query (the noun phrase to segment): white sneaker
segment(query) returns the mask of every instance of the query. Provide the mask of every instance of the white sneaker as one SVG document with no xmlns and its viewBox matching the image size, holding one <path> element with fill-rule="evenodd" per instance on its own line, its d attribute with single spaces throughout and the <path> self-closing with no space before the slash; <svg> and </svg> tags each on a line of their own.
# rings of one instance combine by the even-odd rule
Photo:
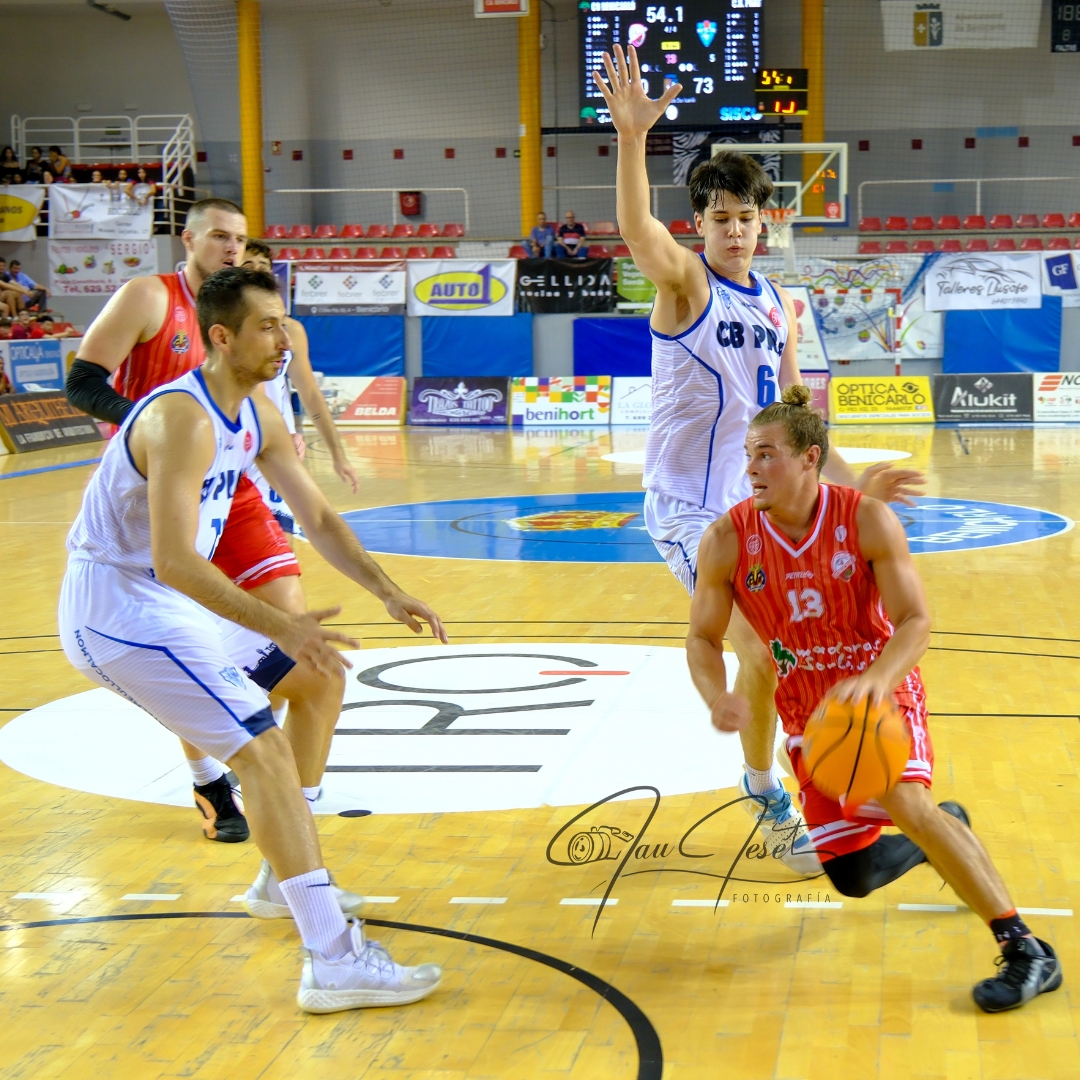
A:
<svg viewBox="0 0 1080 1080">
<path fill-rule="evenodd" d="M 264 859 L 255 882 L 247 891 L 243 902 L 246 910 L 253 917 L 261 919 L 291 918 L 292 914 L 281 891 L 277 880 L 268 862 Z M 348 915 L 360 909 L 364 902 L 363 897 L 336 886 L 332 874 L 330 880 L 332 890 L 343 913 Z"/>
<path fill-rule="evenodd" d="M 364 1007 L 403 1005 L 423 999 L 440 985 L 442 970 L 437 964 L 426 964 L 415 967 L 406 967 L 396 964 L 385 949 L 378 942 L 365 939 L 362 920 L 349 918 L 350 952 L 338 960 L 329 960 L 317 952 L 307 952 L 296 1002 L 306 1012 L 322 1014 Z"/>
<path fill-rule="evenodd" d="M 744 773 L 738 789 L 746 798 L 742 805 L 751 816 L 758 820 L 758 828 L 762 836 L 766 850 L 771 855 L 779 851 L 778 858 L 789 870 L 807 877 L 822 874 L 822 867 L 810 838 L 805 820 L 788 793 L 782 786 L 764 795 L 750 794 L 747 777 Z"/>
</svg>

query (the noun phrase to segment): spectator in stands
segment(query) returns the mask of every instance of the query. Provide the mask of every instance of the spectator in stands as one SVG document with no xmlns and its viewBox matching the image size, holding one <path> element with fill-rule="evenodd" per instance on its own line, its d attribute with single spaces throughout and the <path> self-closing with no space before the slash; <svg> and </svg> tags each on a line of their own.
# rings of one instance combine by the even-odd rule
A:
<svg viewBox="0 0 1080 1080">
<path fill-rule="evenodd" d="M 146 204 L 155 195 L 157 185 L 149 180 L 146 169 L 140 166 L 137 170 L 135 180 L 128 184 L 127 194 L 141 206 Z"/>
<path fill-rule="evenodd" d="M 21 172 L 21 168 L 18 160 L 12 147 L 9 145 L 4 147 L 0 154 L 0 179 L 7 183 L 13 182 L 14 175 Z"/>
<path fill-rule="evenodd" d="M 25 301 L 27 307 L 38 306 L 39 313 L 45 311 L 48 291 L 45 287 L 39 285 L 35 281 L 22 271 L 20 260 L 13 259 L 9 265 L 9 273 L 13 282 L 28 290 L 28 295 Z"/>
<path fill-rule="evenodd" d="M 61 151 L 59 146 L 54 145 L 49 147 L 49 170 L 52 174 L 55 182 L 72 183 L 72 170 L 70 162 Z"/>
<path fill-rule="evenodd" d="M 98 169 L 94 169 L 91 174 L 90 183 L 95 184 L 104 184 L 104 178 L 102 172 Z"/>
<path fill-rule="evenodd" d="M 22 308 L 13 324 L 11 336 L 13 340 L 39 339 L 44 337 L 44 333 L 35 319 L 26 308 Z"/>
<path fill-rule="evenodd" d="M 57 330 L 52 316 L 46 313 L 39 316 L 38 323 L 42 329 L 44 337 L 58 339 L 76 336 L 76 332 L 73 327 L 68 326 L 61 330 Z"/>
<path fill-rule="evenodd" d="M 30 149 L 30 156 L 27 161 L 24 171 L 25 182 L 29 184 L 39 184 L 44 182 L 44 171 L 47 163 L 43 157 L 41 147 L 35 146 Z"/>
<path fill-rule="evenodd" d="M 537 223 L 531 231 L 528 238 L 524 241 L 524 245 L 533 257 L 552 257 L 555 241 L 555 228 L 547 222 L 546 213 L 540 212 L 537 216 Z"/>
<path fill-rule="evenodd" d="M 1 366 L 0 368 L 0 395 L 11 394 L 14 392 L 13 388 Z"/>
<path fill-rule="evenodd" d="M 28 294 L 28 290 L 14 281 L 7 267 L 6 260 L 0 255 L 0 304 L 6 314 L 14 316 L 22 305 L 24 297 Z"/>
<path fill-rule="evenodd" d="M 12 331 L 12 319 L 5 315 L 0 315 L 0 340 L 10 340 Z"/>
<path fill-rule="evenodd" d="M 564 216 L 564 224 L 558 228 L 558 242 L 555 246 L 555 256 L 562 258 L 587 258 L 589 249 L 583 243 L 586 233 L 584 228 L 577 222 L 573 211 L 567 211 Z"/>
</svg>

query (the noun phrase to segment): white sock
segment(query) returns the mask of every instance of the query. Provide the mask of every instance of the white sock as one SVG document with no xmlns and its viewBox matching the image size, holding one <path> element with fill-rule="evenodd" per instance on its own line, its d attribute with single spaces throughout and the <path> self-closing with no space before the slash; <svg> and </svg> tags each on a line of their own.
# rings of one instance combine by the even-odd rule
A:
<svg viewBox="0 0 1080 1080">
<path fill-rule="evenodd" d="M 210 756 L 206 756 L 196 760 L 186 759 L 193 777 L 193 781 L 196 786 L 205 786 L 212 783 L 225 775 L 225 769 L 216 759 Z"/>
<path fill-rule="evenodd" d="M 280 882 L 279 888 L 292 913 L 305 947 L 320 954 L 328 960 L 339 960 L 348 953 L 350 947 L 348 925 L 330 885 L 329 875 L 325 867 Z"/>
<path fill-rule="evenodd" d="M 772 767 L 766 770 L 758 770 L 745 765 L 748 787 L 751 794 L 760 795 L 771 792 L 782 785 L 776 776 Z"/>
<path fill-rule="evenodd" d="M 302 791 L 309 804 L 314 804 L 321 794 L 321 784 L 313 787 L 302 787 Z"/>
</svg>

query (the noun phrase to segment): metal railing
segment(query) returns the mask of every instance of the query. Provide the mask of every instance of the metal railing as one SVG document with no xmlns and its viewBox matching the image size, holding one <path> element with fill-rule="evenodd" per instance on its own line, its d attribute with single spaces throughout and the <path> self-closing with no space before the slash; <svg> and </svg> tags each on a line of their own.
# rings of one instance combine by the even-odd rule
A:
<svg viewBox="0 0 1080 1080">
<path fill-rule="evenodd" d="M 193 168 L 195 161 L 193 120 L 187 113 L 138 116 L 26 117 L 11 116 L 11 144 L 20 162 L 28 158 L 30 146 L 59 145 L 74 164 L 136 163 L 140 164 L 165 163 L 170 148 L 184 160 L 180 168 Z"/>
<path fill-rule="evenodd" d="M 409 187 L 398 187 L 396 188 L 308 188 L 286 189 L 267 189 L 265 194 L 270 195 L 314 194 L 390 194 L 392 203 L 391 216 L 391 225 L 398 225 L 398 192 L 417 190 Z M 464 218 L 463 222 L 467 235 L 470 230 L 470 203 L 468 189 L 460 187 L 424 187 L 423 194 L 454 192 L 459 193 L 463 196 L 464 210 Z"/>
<path fill-rule="evenodd" d="M 857 200 L 857 216 L 861 220 L 863 216 L 863 198 L 864 188 L 886 186 L 941 184 L 975 184 L 975 214 L 982 214 L 982 184 L 1011 183 L 1069 182 L 1075 184 L 1080 183 L 1080 177 L 1070 176 L 1055 176 L 1053 177 L 997 177 L 975 178 L 924 179 L 878 180 L 863 181 L 858 185 Z"/>
</svg>

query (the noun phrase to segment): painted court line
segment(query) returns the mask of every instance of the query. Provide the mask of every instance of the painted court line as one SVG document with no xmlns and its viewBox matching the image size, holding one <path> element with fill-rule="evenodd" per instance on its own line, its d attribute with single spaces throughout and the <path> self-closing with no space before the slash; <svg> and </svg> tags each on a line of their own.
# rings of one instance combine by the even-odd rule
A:
<svg viewBox="0 0 1080 1080">
<path fill-rule="evenodd" d="M 570 898 L 564 898 L 559 901 L 560 905 L 567 906 L 600 906 L 602 901 L 598 898 L 580 898 L 572 897 Z M 618 898 L 609 898 L 606 902 L 606 906 L 613 906 L 618 904 Z"/>
<path fill-rule="evenodd" d="M 504 897 L 476 897 L 463 896 L 459 897 L 453 897 L 449 899 L 449 904 L 479 905 L 498 905 L 505 904 L 508 898 Z"/>
<path fill-rule="evenodd" d="M 839 909 L 843 907 L 843 902 L 826 902 L 809 901 L 805 902 L 785 902 L 785 908 L 792 909 Z"/>
<path fill-rule="evenodd" d="M 1018 914 L 1025 915 L 1054 916 L 1069 917 L 1073 916 L 1073 909 L 1063 909 L 1036 907 L 1030 908 L 1017 908 Z"/>
<path fill-rule="evenodd" d="M 0 474 L 0 480 L 69 469 L 87 465 L 99 464 L 102 458 L 95 458 L 43 467 L 34 468 Z"/>
<path fill-rule="evenodd" d="M 181 894 L 138 893 L 130 893 L 122 896 L 121 899 L 127 901 L 174 901 L 179 899 Z"/>
<path fill-rule="evenodd" d="M 71 892 L 21 892 L 14 894 L 13 899 L 33 899 L 60 902 L 64 902 L 80 898 L 83 894 L 81 890 Z"/>
<path fill-rule="evenodd" d="M 725 899 L 721 899 L 718 904 L 715 899 L 676 899 L 671 902 L 671 907 L 699 907 L 706 908 L 725 907 L 729 906 L 729 900 Z"/>
<path fill-rule="evenodd" d="M 239 894 L 231 897 L 229 901 L 235 903 L 239 902 L 243 902 L 246 898 L 245 894 Z"/>
<path fill-rule="evenodd" d="M 944 904 L 913 904 L 901 903 L 897 905 L 898 910 L 905 911 L 936 912 L 956 912 L 958 909 L 958 905 Z"/>
<path fill-rule="evenodd" d="M 400 896 L 362 896 L 363 903 L 378 904 L 393 904 L 399 901 Z"/>
</svg>

